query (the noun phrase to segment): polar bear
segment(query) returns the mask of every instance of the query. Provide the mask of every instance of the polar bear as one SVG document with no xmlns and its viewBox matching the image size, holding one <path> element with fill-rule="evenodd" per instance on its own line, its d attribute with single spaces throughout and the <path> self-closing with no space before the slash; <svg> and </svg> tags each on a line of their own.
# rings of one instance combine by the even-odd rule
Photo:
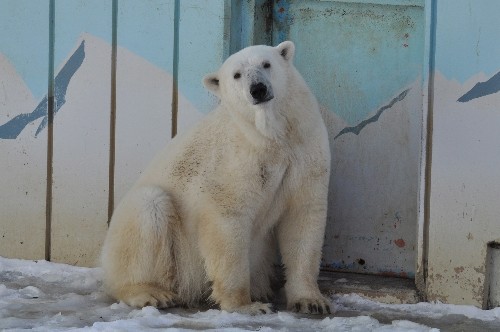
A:
<svg viewBox="0 0 500 332">
<path fill-rule="evenodd" d="M 330 168 L 330 152 L 327 132 L 315 98 L 293 64 L 295 46 L 290 40 L 275 46 L 250 46 L 230 56 L 216 73 L 208 75 L 203 80 L 205 86 L 220 99 L 219 105 L 191 130 L 173 139 L 155 158 L 114 211 L 102 251 L 102 265 L 105 277 L 105 285 L 110 295 L 132 306 L 141 307 L 150 305 L 162 308 L 178 305 L 195 306 L 203 300 L 211 300 L 223 310 L 254 314 L 271 313 L 271 305 L 267 302 L 272 294 L 271 283 L 275 269 L 276 257 L 281 257 L 286 279 L 284 287 L 288 309 L 296 312 L 318 314 L 330 312 L 329 301 L 320 293 L 317 282 L 327 211 L 327 197 Z"/>
</svg>

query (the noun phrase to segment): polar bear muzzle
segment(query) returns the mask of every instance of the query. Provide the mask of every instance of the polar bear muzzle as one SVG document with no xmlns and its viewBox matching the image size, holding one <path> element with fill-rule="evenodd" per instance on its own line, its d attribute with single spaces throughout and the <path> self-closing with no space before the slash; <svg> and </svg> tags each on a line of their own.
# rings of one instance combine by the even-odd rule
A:
<svg viewBox="0 0 500 332">
<path fill-rule="evenodd" d="M 274 98 L 273 91 L 272 93 L 272 88 L 261 82 L 257 82 L 259 83 L 255 83 L 251 84 L 250 89 L 250 93 L 253 99 L 253 104 L 255 105 L 266 102 Z"/>
</svg>

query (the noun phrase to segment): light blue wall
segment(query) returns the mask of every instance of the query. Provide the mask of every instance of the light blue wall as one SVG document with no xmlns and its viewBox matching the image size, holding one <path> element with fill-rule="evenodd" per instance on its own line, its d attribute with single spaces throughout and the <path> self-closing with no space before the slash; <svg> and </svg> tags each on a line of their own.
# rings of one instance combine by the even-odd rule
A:
<svg viewBox="0 0 500 332">
<path fill-rule="evenodd" d="M 181 92 L 201 111 L 207 112 L 210 98 L 201 83 L 203 75 L 215 70 L 223 61 L 227 47 L 224 43 L 224 0 L 186 1 L 181 1 L 180 35 L 181 39 L 181 60 L 179 82 Z M 41 99 L 46 94 L 48 57 L 48 13 L 49 1 L 11 0 L 1 0 L 0 5 L 0 50 L 13 64 L 32 92 L 36 99 Z M 125 48 L 138 55 L 167 72 L 172 73 L 174 0 L 135 1 L 131 0 L 120 0 L 118 10 L 118 45 Z M 111 0 L 99 1 L 73 0 L 69 1 L 56 1 L 56 43 L 54 63 L 57 71 L 75 48 L 82 33 L 88 33 L 101 38 L 111 45 Z M 207 53 L 207 49 L 215 51 Z"/>
<path fill-rule="evenodd" d="M 494 0 L 455 0 L 451 1 L 437 1 L 439 17 L 437 21 L 437 37 L 436 44 L 442 46 L 437 48 L 436 55 L 437 70 L 444 74 L 449 79 L 454 79 L 462 83 L 477 73 L 482 72 L 489 76 L 497 73 L 500 68 L 500 37 L 498 30 L 500 16 L 500 1 Z"/>
<path fill-rule="evenodd" d="M 211 94 L 206 90 L 202 84 L 202 80 L 203 76 L 217 70 L 224 60 L 228 49 L 227 40 L 230 37 L 224 34 L 227 33 L 226 24 L 230 23 L 226 21 L 225 12 L 226 0 L 180 0 L 179 44 L 179 88 L 183 95 L 187 97 L 197 108 L 201 112 L 205 113 L 211 110 L 213 106 L 213 99 Z"/>
<path fill-rule="evenodd" d="M 137 1 L 133 0 L 119 0 L 118 5 L 118 45 L 127 49 L 144 58 L 153 64 L 168 72 L 172 73 L 173 45 L 173 40 L 174 0 Z"/>
<path fill-rule="evenodd" d="M 55 16 L 55 44 L 54 61 L 56 72 L 66 59 L 70 56 L 71 52 L 78 44 L 79 37 L 86 32 L 101 38 L 111 43 L 111 0 L 72 0 L 70 1 L 56 1 Z"/>
<path fill-rule="evenodd" d="M 43 0 L 33 1 L 31 0 L 2 0 L 0 3 L 0 53 L 4 54 L 14 66 L 36 98 L 40 98 L 44 96 L 47 91 L 48 45 L 48 35 L 49 0 Z"/>
</svg>

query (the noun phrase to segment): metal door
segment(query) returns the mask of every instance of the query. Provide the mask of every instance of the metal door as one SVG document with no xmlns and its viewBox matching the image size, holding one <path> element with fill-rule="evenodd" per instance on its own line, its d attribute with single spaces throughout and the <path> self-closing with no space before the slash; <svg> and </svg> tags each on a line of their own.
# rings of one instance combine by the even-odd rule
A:
<svg viewBox="0 0 500 332">
<path fill-rule="evenodd" d="M 423 64 L 424 60 L 424 1 L 397 0 L 355 1 L 302 1 L 280 0 L 273 2 L 273 44 L 289 39 L 296 43 L 295 64 L 317 97 L 320 104 L 325 109 L 332 153 L 332 169 L 328 225 L 325 239 L 323 265 L 327 269 L 408 277 L 415 277 L 419 184 L 419 166 L 421 150 Z"/>
</svg>

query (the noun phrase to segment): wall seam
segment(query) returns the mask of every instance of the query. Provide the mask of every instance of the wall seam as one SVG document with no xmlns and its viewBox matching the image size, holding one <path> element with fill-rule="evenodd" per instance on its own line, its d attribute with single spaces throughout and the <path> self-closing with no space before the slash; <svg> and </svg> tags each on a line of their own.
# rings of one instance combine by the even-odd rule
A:
<svg viewBox="0 0 500 332">
<path fill-rule="evenodd" d="M 436 35 L 437 13 L 437 0 L 431 0 L 430 39 L 428 85 L 427 95 L 428 99 L 427 120 L 426 127 L 425 178 L 424 209 L 423 242 L 423 276 L 425 286 L 427 290 L 428 272 L 428 258 L 429 254 L 430 216 L 431 192 L 432 153 L 433 123 L 434 99 L 435 58 L 436 50 Z"/>
<path fill-rule="evenodd" d="M 47 149 L 46 182 L 46 210 L 45 245 L 45 260 L 50 261 L 51 259 L 51 237 L 52 215 L 52 209 L 53 195 L 52 191 L 53 179 L 53 123 L 55 106 L 54 101 L 55 88 L 54 67 L 55 30 L 55 0 L 50 0 L 49 5 L 49 56 L 48 79 L 47 104 Z"/>
<path fill-rule="evenodd" d="M 112 37 L 111 62 L 110 111 L 110 127 L 109 156 L 108 201 L 108 217 L 107 221 L 108 227 L 111 220 L 114 208 L 115 166 L 115 157 L 116 149 L 115 151 L 116 139 L 116 93 L 117 59 L 117 28 L 118 0 L 112 0 Z"/>
<path fill-rule="evenodd" d="M 173 65 L 173 79 L 172 90 L 171 121 L 171 138 L 175 137 L 177 133 L 178 111 L 178 80 L 179 58 L 179 36 L 180 14 L 180 0 L 175 0 L 174 13 L 174 30 Z"/>
</svg>

